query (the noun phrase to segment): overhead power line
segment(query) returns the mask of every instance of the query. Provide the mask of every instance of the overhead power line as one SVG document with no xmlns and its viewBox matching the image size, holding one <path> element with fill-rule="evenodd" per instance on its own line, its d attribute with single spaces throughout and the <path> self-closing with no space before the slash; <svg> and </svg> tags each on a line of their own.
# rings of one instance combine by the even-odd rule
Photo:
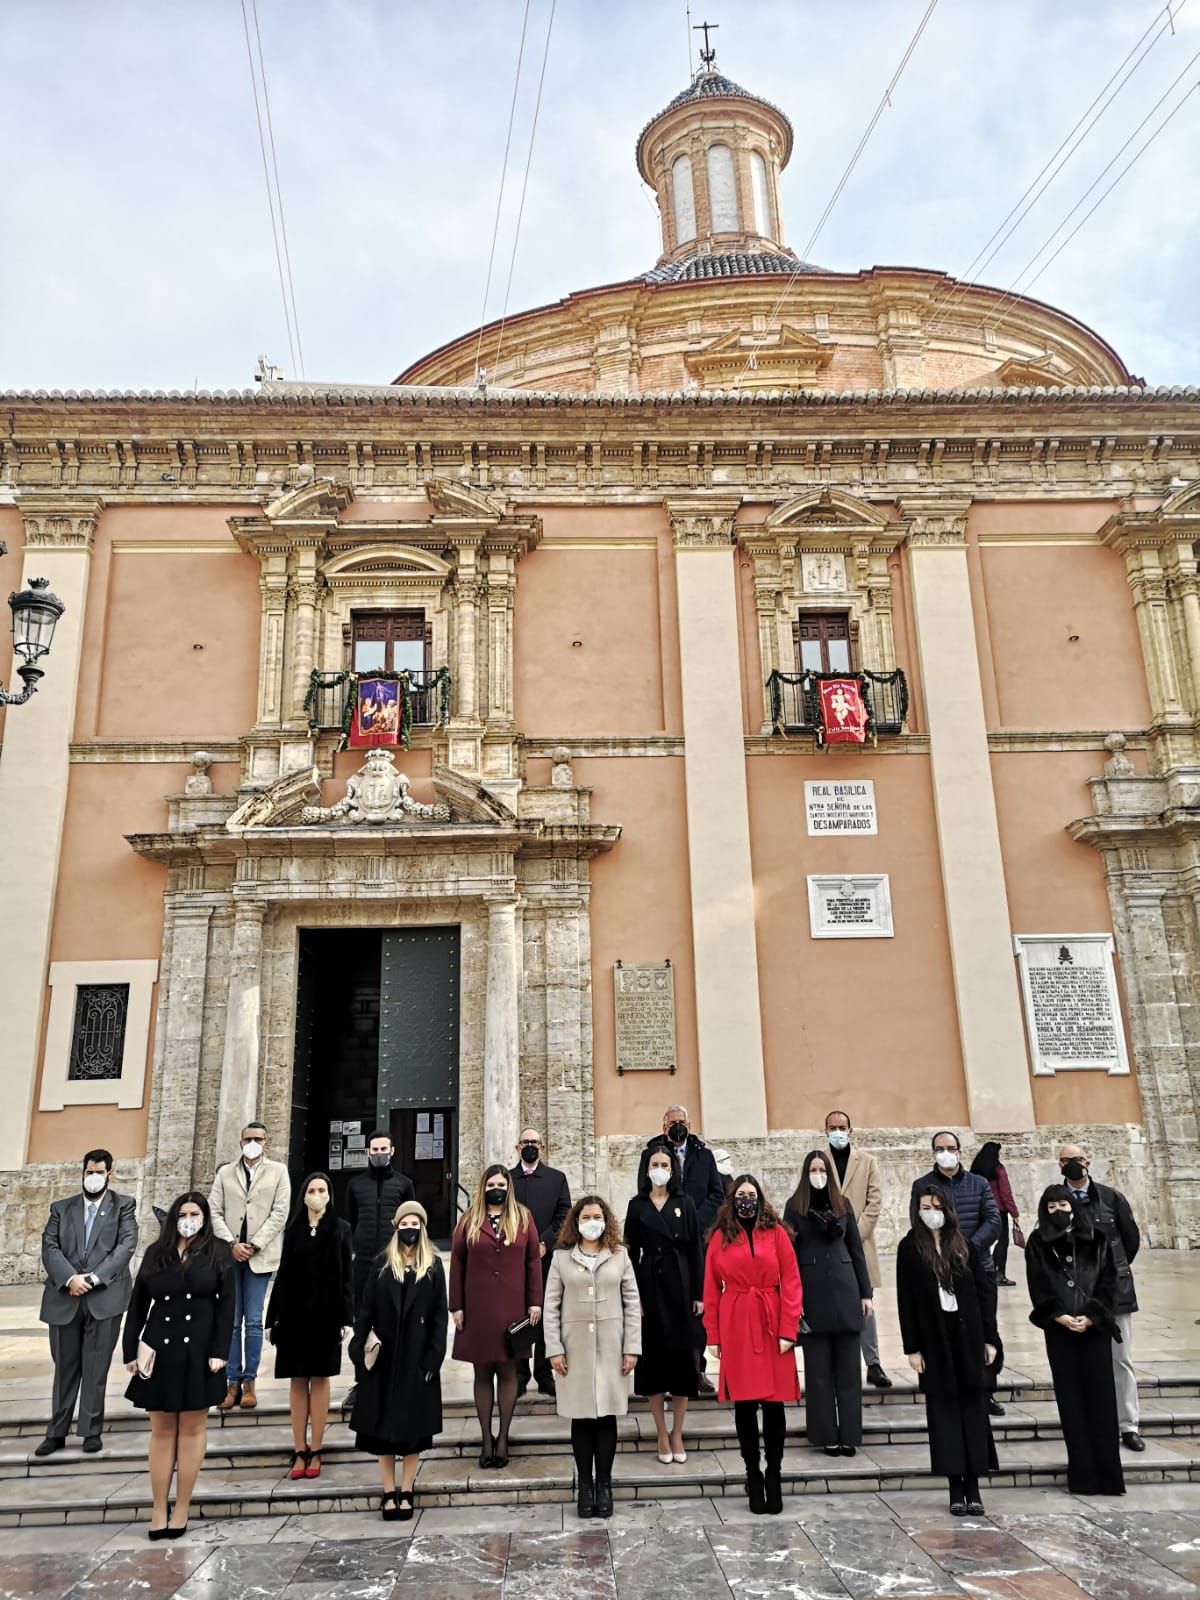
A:
<svg viewBox="0 0 1200 1600">
<path fill-rule="evenodd" d="M 552 30 L 555 16 L 556 0 L 551 0 L 543 54 L 519 204 L 510 259 L 500 326 L 498 331 L 494 362 L 499 360 L 505 328 L 517 252 L 518 247 L 542 97 Z"/>
<path fill-rule="evenodd" d="M 247 11 L 246 0 L 240 0 L 248 62 L 250 71 L 255 112 L 270 218 L 285 325 L 293 371 L 302 370 L 297 355 L 299 341 L 298 330 L 294 326 L 294 303 L 290 304 L 285 279 L 284 259 L 280 241 L 280 226 L 276 216 L 277 193 L 273 187 L 267 152 L 267 139 L 265 133 Z M 255 11 L 255 28 L 258 32 L 257 15 Z"/>
<path fill-rule="evenodd" d="M 305 365 L 297 310 L 285 217 L 284 203 L 280 184 L 267 77 L 257 10 L 257 0 L 251 0 L 267 128 L 280 226 L 289 297 L 301 377 L 305 377 Z"/>
<path fill-rule="evenodd" d="M 960 280 L 936 299 L 926 319 L 929 323 L 948 311 L 971 288 L 1071 159 L 1091 135 L 1101 118 L 1141 66 L 1160 39 L 1167 33 L 1175 34 L 1174 22 L 1189 0 L 1173 0 L 1170 4 L 1157 8 L 1153 19 L 1046 162 L 960 276 Z M 1121 74 L 1152 33 L 1153 38 L 1122 79 Z"/>
<path fill-rule="evenodd" d="M 529 16 L 530 0 L 525 0 L 524 12 L 502 164 L 499 188 L 480 315 L 480 323 L 475 358 L 475 380 L 478 384 L 480 370 L 480 356 L 500 221 L 521 71 Z"/>
<path fill-rule="evenodd" d="M 789 277 L 776 301 L 761 333 L 752 346 L 745 364 L 735 380 L 735 386 L 756 363 L 757 352 L 771 331 L 779 313 L 827 222 L 885 110 L 891 106 L 891 97 L 939 1 L 931 0 L 915 30 L 883 95 L 801 255 L 799 263 Z"/>
<path fill-rule="evenodd" d="M 1190 87 L 1144 143 L 1140 147 L 1075 226 L 1026 286 L 1026 290 L 1032 287 L 1062 252 L 1106 199 L 1184 107 L 1194 93 L 1200 90 L 1200 81 Z"/>
</svg>

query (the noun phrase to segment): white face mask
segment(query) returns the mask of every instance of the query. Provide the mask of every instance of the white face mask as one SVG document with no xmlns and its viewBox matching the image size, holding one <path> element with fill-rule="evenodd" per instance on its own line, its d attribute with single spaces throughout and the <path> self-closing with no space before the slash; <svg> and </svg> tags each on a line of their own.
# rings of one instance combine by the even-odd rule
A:
<svg viewBox="0 0 1200 1600">
<path fill-rule="evenodd" d="M 828 1183 L 828 1175 L 824 1172 L 814 1170 L 809 1172 L 809 1181 L 812 1188 L 818 1190 L 822 1190 L 826 1188 Z"/>
<path fill-rule="evenodd" d="M 263 1145 L 260 1141 L 252 1140 L 243 1144 L 243 1156 L 247 1159 L 252 1161 L 257 1159 L 263 1153 Z"/>
<path fill-rule="evenodd" d="M 309 1192 L 305 1198 L 306 1208 L 311 1212 L 318 1214 L 324 1213 L 329 1201 L 329 1194 L 320 1192 Z"/>
<path fill-rule="evenodd" d="M 192 1238 L 200 1232 L 204 1221 L 201 1217 L 187 1216 L 182 1216 L 177 1219 L 177 1227 L 179 1235 L 184 1238 Z"/>
<path fill-rule="evenodd" d="M 951 1150 L 939 1150 L 935 1152 L 935 1164 L 943 1171 L 953 1171 L 959 1164 L 959 1152 Z"/>
<path fill-rule="evenodd" d="M 103 1173 L 88 1173 L 83 1178 L 83 1187 L 87 1194 L 94 1196 L 103 1192 L 108 1180 L 107 1175 Z"/>
<path fill-rule="evenodd" d="M 648 1168 L 648 1174 L 652 1185 L 663 1187 L 669 1185 L 671 1174 L 671 1168 L 663 1166 Z"/>
<path fill-rule="evenodd" d="M 847 1148 L 850 1142 L 850 1135 L 848 1130 L 835 1129 L 828 1131 L 827 1136 L 828 1142 L 832 1149 L 839 1150 Z"/>
<path fill-rule="evenodd" d="M 945 1218 L 944 1212 L 939 1210 L 927 1209 L 919 1212 L 920 1220 L 931 1230 L 939 1230 L 944 1226 Z"/>
<path fill-rule="evenodd" d="M 606 1224 L 602 1219 L 593 1219 L 579 1222 L 579 1232 L 583 1238 L 590 1241 L 596 1241 L 604 1235 Z"/>
</svg>

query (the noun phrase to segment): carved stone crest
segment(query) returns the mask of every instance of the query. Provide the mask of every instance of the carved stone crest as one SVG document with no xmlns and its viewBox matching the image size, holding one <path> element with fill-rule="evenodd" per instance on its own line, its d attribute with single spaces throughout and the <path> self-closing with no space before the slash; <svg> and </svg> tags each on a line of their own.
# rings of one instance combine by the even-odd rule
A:
<svg viewBox="0 0 1200 1600">
<path fill-rule="evenodd" d="M 306 806 L 302 811 L 300 821 L 305 824 L 339 822 L 351 825 L 381 825 L 414 819 L 446 822 L 450 820 L 449 807 L 444 804 L 426 805 L 409 798 L 410 779 L 404 774 L 395 770 L 393 753 L 383 748 L 373 748 L 368 752 L 366 764 L 348 780 L 345 796 L 331 807 Z"/>
</svg>

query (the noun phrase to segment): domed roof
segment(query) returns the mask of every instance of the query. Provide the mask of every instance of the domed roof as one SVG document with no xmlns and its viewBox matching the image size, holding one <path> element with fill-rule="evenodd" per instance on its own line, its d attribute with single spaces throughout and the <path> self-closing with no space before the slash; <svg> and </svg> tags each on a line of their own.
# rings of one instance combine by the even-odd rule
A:
<svg viewBox="0 0 1200 1600">
<path fill-rule="evenodd" d="M 642 146 L 648 132 L 667 114 L 687 104 L 713 99 L 736 98 L 763 107 L 779 119 L 786 133 L 786 147 L 780 164 L 785 166 L 791 152 L 794 135 L 793 125 L 785 113 L 771 102 L 747 90 L 712 67 L 703 67 L 695 73 L 690 84 L 646 123 L 639 135 L 635 146 L 640 170 Z"/>
<path fill-rule="evenodd" d="M 763 274 L 826 273 L 829 269 L 803 261 L 790 252 L 754 251 L 698 252 L 685 258 L 656 267 L 643 274 L 643 281 L 655 284 Z"/>
</svg>

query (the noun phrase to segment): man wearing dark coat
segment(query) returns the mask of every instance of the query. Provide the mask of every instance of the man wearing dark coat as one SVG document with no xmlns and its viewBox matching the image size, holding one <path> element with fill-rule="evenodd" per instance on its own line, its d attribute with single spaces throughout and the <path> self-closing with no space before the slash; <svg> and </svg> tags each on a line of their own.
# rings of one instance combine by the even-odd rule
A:
<svg viewBox="0 0 1200 1600">
<path fill-rule="evenodd" d="M 572 1204 L 568 1181 L 564 1173 L 546 1164 L 543 1159 L 545 1146 L 539 1130 L 530 1125 L 522 1130 L 517 1143 L 518 1161 L 509 1171 L 516 1199 L 531 1212 L 538 1233 L 544 1291 L 559 1230 L 569 1213 Z M 523 1393 L 533 1378 L 540 1393 L 553 1397 L 555 1393 L 554 1377 L 546 1357 L 544 1324 L 538 1322 L 531 1360 L 519 1360 L 517 1364 L 518 1392 Z"/>
<path fill-rule="evenodd" d="M 393 1216 L 401 1203 L 415 1197 L 412 1180 L 393 1166 L 395 1148 L 389 1132 L 381 1129 L 373 1132 L 368 1141 L 368 1168 L 351 1179 L 346 1193 L 347 1218 L 352 1232 L 355 1313 L 361 1309 L 367 1281 L 376 1258 L 391 1237 Z M 343 1403 L 348 1407 L 354 1404 L 355 1390 L 352 1386 Z M 356 1381 L 361 1382 L 364 1370 L 356 1360 L 355 1366 Z"/>
<path fill-rule="evenodd" d="M 1089 1215 L 1093 1229 L 1102 1231 L 1107 1241 L 1116 1275 L 1114 1321 L 1120 1337 L 1111 1344 L 1118 1415 L 1118 1427 L 1122 1446 L 1137 1453 L 1146 1450 L 1140 1431 L 1139 1395 L 1132 1351 L 1133 1337 L 1132 1317 L 1139 1310 L 1132 1265 L 1140 1247 L 1140 1232 L 1127 1198 L 1118 1190 L 1091 1178 L 1089 1160 L 1080 1145 L 1064 1144 L 1059 1150 L 1060 1169 L 1072 1204 Z"/>
<path fill-rule="evenodd" d="M 130 1265 L 138 1239 L 135 1200 L 109 1188 L 113 1158 L 108 1151 L 97 1148 L 83 1158 L 82 1192 L 52 1203 L 42 1238 L 42 1261 L 46 1276 L 39 1319 L 48 1325 L 54 1372 L 52 1412 L 46 1436 L 34 1453 L 42 1458 L 64 1447 L 79 1397 L 78 1430 L 88 1454 L 101 1450 L 107 1374 L 132 1288 Z"/>
</svg>

